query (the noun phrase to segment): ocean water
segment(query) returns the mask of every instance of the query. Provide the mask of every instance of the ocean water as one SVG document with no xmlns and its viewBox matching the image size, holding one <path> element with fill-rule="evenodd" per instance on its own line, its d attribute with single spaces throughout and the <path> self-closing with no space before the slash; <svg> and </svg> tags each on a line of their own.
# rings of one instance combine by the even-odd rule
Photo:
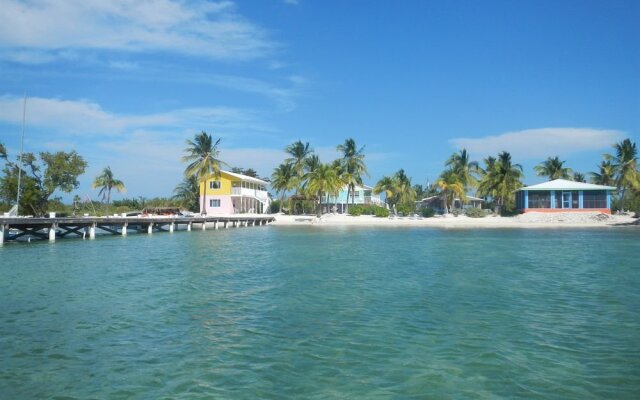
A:
<svg viewBox="0 0 640 400">
<path fill-rule="evenodd" d="M 483 230 L 259 227 L 238 229 L 105 237 L 94 240 L 61 240 L 55 243 L 7 244 L 0 251 L 0 399 L 340 399 L 468 398 L 473 399 L 635 399 L 640 397 L 640 235 L 639 229 Z"/>
</svg>

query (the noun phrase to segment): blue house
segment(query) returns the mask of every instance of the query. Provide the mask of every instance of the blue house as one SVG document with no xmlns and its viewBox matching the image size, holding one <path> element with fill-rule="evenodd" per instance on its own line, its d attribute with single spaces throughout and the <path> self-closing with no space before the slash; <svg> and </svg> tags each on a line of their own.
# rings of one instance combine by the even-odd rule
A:
<svg viewBox="0 0 640 400">
<path fill-rule="evenodd" d="M 516 193 L 516 208 L 522 212 L 576 212 L 597 211 L 611 215 L 611 192 L 617 189 L 613 187 L 559 179 L 554 180 L 535 185 L 520 188 Z"/>
<path fill-rule="evenodd" d="M 351 206 L 352 202 L 351 194 L 349 194 L 349 198 L 347 200 L 347 185 L 340 192 L 337 197 L 332 195 L 323 195 L 321 204 L 323 209 L 327 212 L 335 211 L 339 213 L 344 213 L 345 209 L 348 209 L 347 204 Z M 373 194 L 372 187 L 365 185 L 360 186 L 356 184 L 353 194 L 354 200 L 354 204 L 376 205 L 382 207 L 386 207 L 385 202 L 381 199 L 379 195 Z"/>
</svg>

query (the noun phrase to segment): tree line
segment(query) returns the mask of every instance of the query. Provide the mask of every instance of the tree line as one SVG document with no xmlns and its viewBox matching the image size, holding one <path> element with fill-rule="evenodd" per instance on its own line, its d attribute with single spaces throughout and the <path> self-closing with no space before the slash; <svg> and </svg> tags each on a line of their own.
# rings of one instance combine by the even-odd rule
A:
<svg viewBox="0 0 640 400">
<path fill-rule="evenodd" d="M 515 191 L 523 185 L 524 172 L 521 165 L 513 162 L 510 154 L 507 150 L 486 158 L 481 163 L 472 160 L 465 148 L 449 156 L 445 163 L 445 168 L 434 184 L 414 185 L 404 169 L 378 180 L 372 191 L 376 194 L 383 193 L 388 207 L 404 213 L 414 212 L 415 200 L 434 195 L 441 199 L 446 213 L 454 208 L 456 199 L 464 203 L 470 193 L 489 200 L 497 211 L 511 212 L 515 205 Z M 345 189 L 347 193 L 346 211 L 355 204 L 355 186 L 362 186 L 364 177 L 369 176 L 365 160 L 365 146 L 359 147 L 351 137 L 336 147 L 339 158 L 324 164 L 308 142 L 297 141 L 285 147 L 284 151 L 287 157 L 273 172 L 267 180 L 279 198 L 280 211 L 295 212 L 295 207 L 310 202 L 319 216 L 323 198 L 334 198 L 336 203 L 340 192 Z M 20 181 L 20 208 L 23 214 L 44 215 L 52 204 L 61 205 L 60 198 L 51 198 L 55 192 L 71 193 L 79 187 L 78 177 L 87 169 L 87 162 L 76 151 L 25 153 L 20 157 L 10 158 L 4 145 L 0 142 L 0 159 L 5 162 L 0 179 L 0 207 L 7 209 L 18 199 L 18 181 Z M 598 184 L 618 187 L 618 192 L 614 199 L 614 209 L 629 209 L 640 211 L 640 176 L 636 143 L 626 139 L 613 145 L 613 153 L 604 155 L 596 170 L 585 174 L 571 169 L 557 156 L 548 158 L 534 167 L 535 174 L 552 179 L 567 179 Z M 195 211 L 199 210 L 199 183 L 219 175 L 222 166 L 228 166 L 220 157 L 220 139 L 214 141 L 211 135 L 203 131 L 187 142 L 182 161 L 186 164 L 183 181 L 177 185 L 171 198 L 158 198 L 153 200 L 155 205 L 177 206 Z M 92 187 L 98 190 L 108 213 L 112 191 L 125 192 L 125 183 L 115 177 L 108 165 L 93 181 Z M 134 199 L 124 199 L 113 205 L 121 208 L 145 203 Z M 258 177 L 256 170 L 233 167 L 232 172 Z M 76 194 L 74 204 L 83 201 Z"/>
</svg>

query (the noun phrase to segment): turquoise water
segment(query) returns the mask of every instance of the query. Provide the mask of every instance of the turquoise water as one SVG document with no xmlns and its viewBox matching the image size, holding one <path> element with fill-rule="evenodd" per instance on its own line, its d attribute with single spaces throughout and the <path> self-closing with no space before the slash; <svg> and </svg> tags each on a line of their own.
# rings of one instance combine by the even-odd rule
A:
<svg viewBox="0 0 640 400">
<path fill-rule="evenodd" d="M 5 245 L 0 251 L 0 399 L 78 399 L 319 398 L 466 398 L 613 399 L 638 398 L 640 391 L 640 235 L 639 229 L 567 230 L 333 229 L 263 227 L 215 231 L 183 232 L 40 243 Z"/>
</svg>

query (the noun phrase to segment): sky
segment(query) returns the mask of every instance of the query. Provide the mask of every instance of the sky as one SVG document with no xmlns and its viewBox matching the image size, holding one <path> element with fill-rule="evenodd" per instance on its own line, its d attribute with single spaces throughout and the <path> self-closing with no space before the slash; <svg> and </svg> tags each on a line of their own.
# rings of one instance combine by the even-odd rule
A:
<svg viewBox="0 0 640 400">
<path fill-rule="evenodd" d="M 286 158 L 283 148 L 297 140 L 309 142 L 325 163 L 339 157 L 334 147 L 351 137 L 364 148 L 370 184 L 403 168 L 417 185 L 436 181 L 450 155 L 465 147 L 474 161 L 509 150 L 515 163 L 522 164 L 527 185 L 540 182 L 532 167 L 549 157 L 559 156 L 567 166 L 584 173 L 596 170 L 603 153 L 611 152 L 613 144 L 627 138 L 640 140 L 640 2 L 635 0 L 491 1 L 262 0 L 258 1 L 90 0 L 0 0 L 0 139 L 14 158 L 19 152 L 23 102 L 26 93 L 25 151 L 77 151 L 89 163 L 76 194 L 98 198 L 90 183 L 106 165 L 126 184 L 127 193 L 112 198 L 169 196 L 182 178 L 185 141 L 203 130 L 220 140 L 220 158 L 232 167 L 253 168 L 266 177 Z"/>
</svg>

